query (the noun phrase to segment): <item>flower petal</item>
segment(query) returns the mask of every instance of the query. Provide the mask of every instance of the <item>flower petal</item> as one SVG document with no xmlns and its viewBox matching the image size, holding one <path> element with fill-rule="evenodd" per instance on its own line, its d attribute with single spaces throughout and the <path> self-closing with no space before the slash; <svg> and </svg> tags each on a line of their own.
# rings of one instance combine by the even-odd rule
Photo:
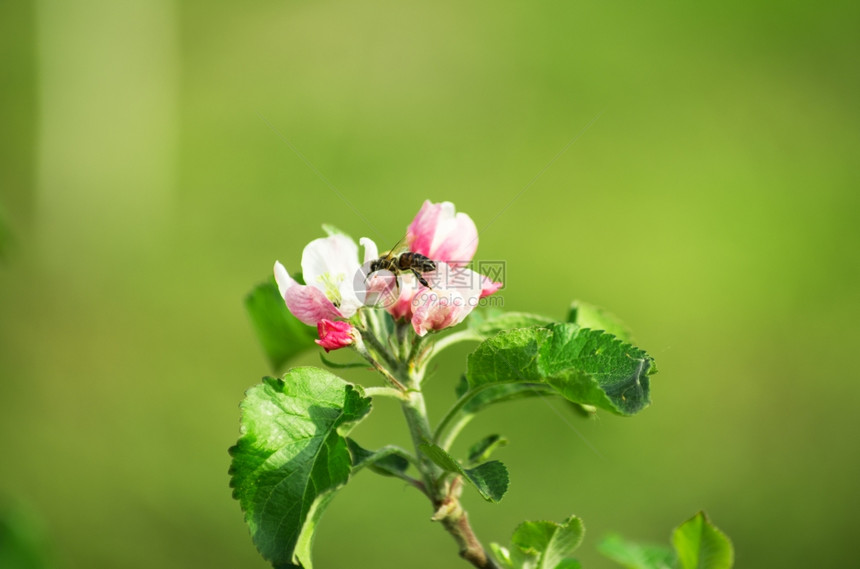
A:
<svg viewBox="0 0 860 569">
<path fill-rule="evenodd" d="M 504 284 L 500 282 L 495 282 L 487 276 L 481 275 L 482 280 L 482 289 L 480 295 L 480 299 L 491 295 L 498 291 Z"/>
<path fill-rule="evenodd" d="M 304 279 L 307 284 L 321 291 L 338 309 L 343 316 L 350 317 L 363 305 L 356 295 L 355 281 L 362 278 L 358 261 L 358 246 L 347 236 L 340 233 L 326 237 L 313 240 L 304 248 L 302 258 L 302 267 Z"/>
<path fill-rule="evenodd" d="M 316 325 L 323 319 L 333 320 L 345 317 L 325 295 L 321 290 L 311 286 L 296 284 L 286 290 L 285 299 L 288 308 L 295 317 L 307 325 Z"/>
<path fill-rule="evenodd" d="M 326 278 L 332 282 L 351 279 L 358 268 L 358 247 L 350 238 L 342 234 L 336 234 L 330 236 L 313 240 L 303 250 L 301 266 L 305 283 L 326 292 Z"/>
<path fill-rule="evenodd" d="M 443 261 L 455 266 L 465 265 L 474 257 L 478 244 L 478 232 L 473 220 L 465 213 L 456 213 L 453 202 L 444 202 L 435 204 L 427 200 L 410 225 L 407 232 L 407 241 L 411 250 L 424 255 L 436 261 Z"/>
<path fill-rule="evenodd" d="M 436 271 L 423 275 L 431 285 L 430 289 L 424 288 L 413 297 L 411 306 L 412 310 L 412 324 L 417 334 L 422 336 L 430 330 L 438 330 L 459 324 L 478 305 L 483 288 L 484 276 L 466 268 L 449 265 L 439 261 Z"/>
<path fill-rule="evenodd" d="M 441 290 L 425 289 L 413 298 L 413 314 L 411 322 L 415 331 L 419 336 L 424 336 L 429 330 L 440 330 L 460 323 L 470 312 L 475 307 L 456 290 Z"/>
<path fill-rule="evenodd" d="M 420 288 L 416 278 L 411 274 L 407 274 L 399 276 L 399 289 L 397 298 L 390 305 L 386 307 L 387 311 L 391 314 L 394 319 L 404 319 L 408 320 L 412 318 L 413 300 L 416 294 L 418 294 Z"/>
<path fill-rule="evenodd" d="M 274 267 L 274 274 L 281 296 L 285 297 L 287 289 L 298 284 L 289 274 L 283 265 L 278 261 L 276 261 Z"/>
<path fill-rule="evenodd" d="M 364 257 L 363 261 L 365 264 L 371 262 L 379 257 L 378 248 L 374 241 L 369 238 L 361 237 L 359 240 L 359 242 L 364 249 Z"/>
</svg>

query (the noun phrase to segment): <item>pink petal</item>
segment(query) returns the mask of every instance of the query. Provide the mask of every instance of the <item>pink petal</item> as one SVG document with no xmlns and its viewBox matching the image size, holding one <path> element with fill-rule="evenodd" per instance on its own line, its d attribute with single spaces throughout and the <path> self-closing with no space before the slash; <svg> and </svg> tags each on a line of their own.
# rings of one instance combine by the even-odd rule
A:
<svg viewBox="0 0 860 569">
<path fill-rule="evenodd" d="M 419 285 L 413 275 L 405 275 L 400 277 L 400 287 L 398 297 L 391 305 L 386 307 L 387 310 L 395 320 L 402 318 L 408 320 L 412 318 L 413 300 L 415 296 L 419 291 Z"/>
<path fill-rule="evenodd" d="M 481 275 L 482 281 L 482 289 L 480 295 L 480 299 L 491 295 L 498 291 L 504 284 L 500 282 L 494 282 L 488 277 Z"/>
<path fill-rule="evenodd" d="M 410 250 L 424 255 L 429 256 L 439 216 L 441 212 L 441 204 L 434 204 L 426 200 L 408 228 L 407 233 L 407 240 Z"/>
<path fill-rule="evenodd" d="M 310 325 L 316 325 L 323 319 L 333 320 L 344 317 L 324 293 L 315 287 L 296 284 L 286 290 L 284 297 L 288 308 L 295 317 L 304 323 Z"/>
<path fill-rule="evenodd" d="M 429 330 L 440 330 L 460 323 L 471 311 L 475 307 L 468 300 L 463 298 L 456 290 L 438 292 L 430 289 L 425 289 L 413 300 L 413 314 L 411 322 L 415 331 L 419 336 L 424 336 Z"/>
<path fill-rule="evenodd" d="M 412 303 L 412 324 L 417 334 L 422 336 L 431 330 L 438 330 L 459 324 L 478 305 L 485 277 L 467 268 L 452 266 L 440 261 L 435 272 L 425 275 L 432 288 L 422 288 L 414 297 Z"/>
<path fill-rule="evenodd" d="M 435 204 L 427 200 L 422 207 L 407 230 L 407 240 L 410 250 L 426 256 L 436 261 L 443 261 L 455 266 L 465 265 L 473 258 L 478 245 L 478 232 L 473 220 L 465 213 L 456 213 L 453 202 L 444 202 Z"/>
</svg>

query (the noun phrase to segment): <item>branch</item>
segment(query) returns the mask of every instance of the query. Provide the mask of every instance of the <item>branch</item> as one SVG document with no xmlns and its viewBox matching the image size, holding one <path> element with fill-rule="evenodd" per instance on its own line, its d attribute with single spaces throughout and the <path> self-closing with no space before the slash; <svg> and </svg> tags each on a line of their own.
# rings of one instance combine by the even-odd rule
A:
<svg viewBox="0 0 860 569">
<path fill-rule="evenodd" d="M 438 508 L 433 517 L 433 521 L 440 521 L 447 531 L 452 535 L 459 546 L 459 553 L 461 557 L 479 569 L 500 569 L 483 547 L 471 527 L 469 522 L 467 513 L 463 509 L 459 501 L 461 478 L 457 477 L 452 484 L 449 494 Z"/>
</svg>

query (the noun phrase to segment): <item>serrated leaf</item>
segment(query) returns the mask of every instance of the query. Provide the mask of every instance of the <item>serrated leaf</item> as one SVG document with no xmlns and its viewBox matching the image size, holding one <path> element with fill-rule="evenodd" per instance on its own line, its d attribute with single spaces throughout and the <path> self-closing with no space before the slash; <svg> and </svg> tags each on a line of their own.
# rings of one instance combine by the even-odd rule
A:
<svg viewBox="0 0 860 569">
<path fill-rule="evenodd" d="M 566 559 L 580 544 L 584 535 L 584 527 L 580 518 L 572 516 L 560 524 L 548 521 L 541 521 L 525 522 L 516 529 L 512 538 L 512 545 L 524 555 L 522 567 L 526 569 L 554 569 Z"/>
<path fill-rule="evenodd" d="M 628 326 L 613 314 L 600 307 L 582 301 L 576 300 L 571 305 L 568 314 L 567 322 L 578 324 L 581 328 L 587 328 L 605 331 L 628 343 L 632 343 L 632 333 Z"/>
<path fill-rule="evenodd" d="M 608 535 L 598 545 L 598 550 L 605 556 L 628 569 L 673 569 L 675 560 L 675 555 L 669 547 L 647 544 L 643 544 L 627 541 L 617 535 Z"/>
<path fill-rule="evenodd" d="M 463 476 L 470 484 L 474 486 L 485 499 L 492 502 L 497 502 L 501 500 L 507 490 L 509 481 L 507 469 L 501 462 L 497 461 L 486 462 L 473 468 L 465 468 L 438 445 L 431 444 L 422 444 L 420 448 L 436 465 L 446 471 Z"/>
<path fill-rule="evenodd" d="M 642 410 L 650 403 L 649 394 L 650 389 L 649 376 L 653 372 L 652 359 L 647 353 L 605 332 L 580 328 L 576 324 L 562 323 L 539 328 L 518 329 L 502 332 L 480 344 L 468 358 L 467 379 L 472 390 L 489 386 L 517 384 L 548 386 L 570 401 L 602 408 L 621 415 L 632 415 Z"/>
<path fill-rule="evenodd" d="M 734 559 L 734 555 L 732 543 L 726 535 L 711 523 L 704 512 L 700 512 L 674 530 L 672 539 L 677 555 L 680 569 L 731 569 Z"/>
<path fill-rule="evenodd" d="M 472 446 L 468 452 L 468 464 L 476 464 L 486 461 L 495 450 L 507 444 L 508 440 L 498 434 L 494 434 L 486 437 Z"/>
<path fill-rule="evenodd" d="M 289 360 L 305 350 L 314 346 L 314 340 L 317 336 L 315 329 L 303 323 L 290 313 L 273 279 L 255 287 L 245 298 L 245 306 L 272 370 L 278 373 Z"/>
<path fill-rule="evenodd" d="M 352 461 L 344 435 L 371 410 L 371 399 L 363 396 L 361 390 L 324 370 L 306 367 L 292 369 L 281 379 L 266 377 L 263 383 L 248 390 L 241 406 L 241 438 L 229 451 L 233 458 L 230 469 L 233 496 L 239 501 L 254 542 L 261 554 L 277 568 L 296 567 L 311 568 L 310 551 L 316 525 L 334 491 L 348 482 Z"/>
</svg>

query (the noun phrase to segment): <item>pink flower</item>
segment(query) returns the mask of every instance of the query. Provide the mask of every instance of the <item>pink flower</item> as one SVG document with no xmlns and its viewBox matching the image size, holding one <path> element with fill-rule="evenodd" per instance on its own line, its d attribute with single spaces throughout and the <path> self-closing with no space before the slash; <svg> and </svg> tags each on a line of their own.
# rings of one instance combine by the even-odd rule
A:
<svg viewBox="0 0 860 569">
<path fill-rule="evenodd" d="M 348 236 L 336 234 L 311 241 L 303 250 L 301 265 L 305 285 L 300 284 L 292 278 L 280 261 L 274 264 L 274 273 L 280 292 L 292 314 L 305 324 L 316 325 L 322 320 L 331 320 L 351 318 L 362 305 L 355 291 L 354 278 L 361 272 L 358 260 L 358 247 Z M 376 247 L 370 239 L 361 239 L 367 253 L 372 245 L 374 256 Z"/>
<path fill-rule="evenodd" d="M 327 319 L 323 319 L 318 322 L 317 327 L 319 339 L 314 341 L 326 350 L 326 352 L 348 346 L 354 343 L 355 339 L 355 328 L 347 322 L 343 321 L 332 321 Z"/>
<path fill-rule="evenodd" d="M 411 303 L 412 309 L 411 323 L 416 333 L 421 336 L 432 330 L 439 330 L 461 323 L 477 305 L 482 295 L 486 277 L 463 267 L 453 267 L 443 262 L 438 262 L 436 272 L 425 275 L 431 288 L 422 287 L 414 296 Z"/>
<path fill-rule="evenodd" d="M 477 306 L 479 300 L 496 292 L 503 285 L 463 267 L 473 259 L 478 243 L 478 234 L 474 221 L 465 213 L 457 213 L 452 202 L 433 203 L 426 200 L 408 228 L 406 240 L 409 250 L 424 255 L 437 263 L 437 271 L 423 274 L 430 287 L 422 287 L 411 274 L 401 275 L 399 297 L 386 307 L 395 319 L 410 319 L 416 332 L 422 336 L 430 330 L 437 330 L 458 324 Z"/>
<path fill-rule="evenodd" d="M 407 242 L 411 251 L 419 253 L 437 261 L 445 262 L 453 266 L 463 266 L 472 260 L 478 245 L 478 233 L 474 221 L 465 213 L 455 213 L 454 204 L 450 202 L 434 203 L 426 200 L 407 230 Z"/>
</svg>

